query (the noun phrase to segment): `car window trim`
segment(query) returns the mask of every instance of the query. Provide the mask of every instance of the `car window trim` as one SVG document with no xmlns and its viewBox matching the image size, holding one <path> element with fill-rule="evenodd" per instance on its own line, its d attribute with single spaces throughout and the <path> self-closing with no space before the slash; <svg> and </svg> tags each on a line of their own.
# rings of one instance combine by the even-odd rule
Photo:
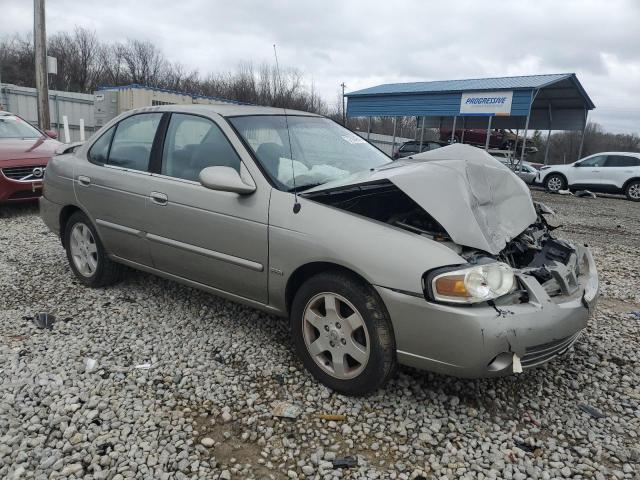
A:
<svg viewBox="0 0 640 480">
<path fill-rule="evenodd" d="M 206 188 L 200 182 L 192 180 L 184 179 L 185 178 L 175 177 L 171 176 L 160 173 L 154 172 L 149 172 L 150 175 L 155 178 L 158 178 L 166 180 L 175 181 L 182 183 L 185 183 L 200 186 L 204 188 Z"/>
<path fill-rule="evenodd" d="M 150 154 L 149 163 L 147 169 L 148 172 L 153 173 L 160 173 L 162 167 L 163 153 L 166 136 L 172 113 L 168 112 L 164 112 L 161 118 L 155 135 Z"/>
<path fill-rule="evenodd" d="M 126 172 L 136 173 L 144 175 L 151 175 L 151 172 L 143 170 L 140 170 L 123 167 L 117 165 L 109 164 L 103 164 L 102 166 L 106 168 L 109 168 L 115 170 Z"/>
</svg>

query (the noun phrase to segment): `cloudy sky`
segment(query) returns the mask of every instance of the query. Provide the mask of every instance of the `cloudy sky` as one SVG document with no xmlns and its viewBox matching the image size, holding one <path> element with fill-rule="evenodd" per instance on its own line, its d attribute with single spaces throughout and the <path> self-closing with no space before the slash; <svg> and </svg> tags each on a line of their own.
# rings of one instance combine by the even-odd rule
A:
<svg viewBox="0 0 640 480">
<path fill-rule="evenodd" d="M 483 1 L 451 0 L 431 1 L 281 0 L 254 1 L 244 0 L 141 0 L 46 0 L 48 33 L 72 29 L 76 24 L 94 30 L 102 40 L 117 41 L 128 37 L 153 41 L 171 59 L 204 73 L 232 71 L 242 62 L 273 62 L 273 43 L 277 44 L 280 66 L 298 68 L 331 104 L 337 102 L 340 83 L 345 82 L 349 91 L 384 83 L 550 73 L 575 72 L 597 107 L 589 117 L 613 132 L 640 132 L 640 0 L 521 0 Z M 32 0 L 0 0 L 0 36 L 29 32 L 32 28 Z"/>
</svg>

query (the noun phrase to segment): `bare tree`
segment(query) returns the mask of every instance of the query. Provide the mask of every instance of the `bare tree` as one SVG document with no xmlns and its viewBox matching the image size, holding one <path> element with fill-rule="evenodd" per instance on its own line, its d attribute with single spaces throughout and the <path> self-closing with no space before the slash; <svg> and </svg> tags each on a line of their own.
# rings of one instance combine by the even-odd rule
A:
<svg viewBox="0 0 640 480">
<path fill-rule="evenodd" d="M 242 102 L 310 111 L 325 114 L 332 112 L 318 93 L 313 82 L 307 83 L 299 70 L 283 68 L 278 72 L 274 65 L 262 64 L 257 67 L 250 63 L 241 63 L 234 72 L 210 74 L 202 78 L 196 70 L 188 71 L 183 65 L 169 61 L 159 49 L 150 42 L 133 39 L 111 44 L 100 42 L 95 33 L 81 27 L 76 27 L 73 32 L 62 32 L 50 37 L 48 44 L 49 54 L 58 58 L 58 74 L 55 80 L 55 89 L 90 93 L 102 85 L 125 85 L 133 83 L 237 100 Z M 3 81 L 31 87 L 34 79 L 33 44 L 30 37 L 15 36 L 0 41 L 0 63 L 3 69 Z"/>
</svg>

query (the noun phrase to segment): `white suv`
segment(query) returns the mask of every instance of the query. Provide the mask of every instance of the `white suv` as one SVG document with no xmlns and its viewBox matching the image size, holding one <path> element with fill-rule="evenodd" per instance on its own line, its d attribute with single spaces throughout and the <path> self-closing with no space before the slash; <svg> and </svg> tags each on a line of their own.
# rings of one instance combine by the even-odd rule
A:
<svg viewBox="0 0 640 480">
<path fill-rule="evenodd" d="M 613 193 L 624 193 L 629 200 L 640 201 L 640 153 L 624 152 L 603 152 L 586 157 L 571 164 L 543 166 L 540 170 L 537 181 L 544 185 L 547 191 L 554 192 L 565 189 L 587 189 L 595 191 Z"/>
</svg>

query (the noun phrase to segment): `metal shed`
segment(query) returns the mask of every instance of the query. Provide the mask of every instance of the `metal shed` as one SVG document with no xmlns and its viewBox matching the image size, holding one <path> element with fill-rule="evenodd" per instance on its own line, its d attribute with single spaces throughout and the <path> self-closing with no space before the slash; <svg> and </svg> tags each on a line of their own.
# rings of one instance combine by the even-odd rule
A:
<svg viewBox="0 0 640 480">
<path fill-rule="evenodd" d="M 97 127 L 104 125 L 121 113 L 136 108 L 159 105 L 178 104 L 241 104 L 242 102 L 211 96 L 207 96 L 138 84 L 132 84 L 121 86 L 100 86 L 94 94 L 95 100 L 95 115 Z"/>
<path fill-rule="evenodd" d="M 381 85 L 345 94 L 348 100 L 347 117 L 384 117 L 417 116 L 418 126 L 423 128 L 438 128 L 444 126 L 452 126 L 452 138 L 456 127 L 465 129 L 474 128 L 487 129 L 487 148 L 489 133 L 492 128 L 523 129 L 525 138 L 529 129 L 549 130 L 582 130 L 586 127 L 588 112 L 596 108 L 574 73 L 553 74 L 406 83 Z"/>
<path fill-rule="evenodd" d="M 71 141 L 78 141 L 82 138 L 81 125 L 89 135 L 97 129 L 94 120 L 94 108 L 93 95 L 72 92 L 49 90 L 49 106 L 51 127 L 58 131 L 58 135 L 62 140 L 63 117 L 67 116 Z M 9 84 L 0 84 L 0 109 L 7 110 L 20 116 L 33 125 L 38 126 L 37 103 L 37 94 L 35 88 L 18 86 Z"/>
</svg>

